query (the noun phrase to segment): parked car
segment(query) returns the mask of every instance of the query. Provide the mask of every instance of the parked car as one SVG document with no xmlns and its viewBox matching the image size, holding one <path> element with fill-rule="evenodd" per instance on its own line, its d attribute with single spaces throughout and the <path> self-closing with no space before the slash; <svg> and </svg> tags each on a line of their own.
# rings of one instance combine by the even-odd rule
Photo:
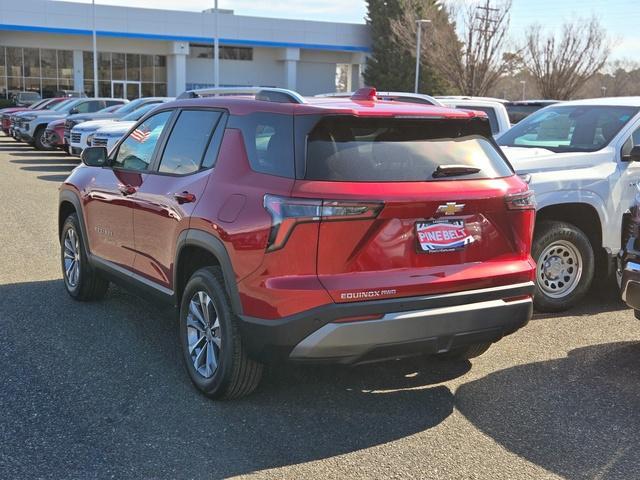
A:
<svg viewBox="0 0 640 480">
<path fill-rule="evenodd" d="M 623 248 L 618 255 L 617 270 L 617 278 L 620 287 L 622 299 L 627 305 L 633 309 L 636 318 L 640 320 L 640 190 L 636 195 L 635 204 L 630 208 L 629 215 L 629 220 L 623 233 Z M 629 160 L 635 162 L 640 162 L 640 141 L 632 149 L 629 154 Z"/>
<path fill-rule="evenodd" d="M 109 113 L 99 112 L 94 115 L 89 114 L 77 115 L 73 115 L 67 118 L 65 122 L 65 142 L 69 147 L 69 153 L 73 155 L 80 156 L 83 149 L 90 145 L 87 142 L 88 137 L 93 135 L 97 130 L 104 126 L 108 126 L 121 119 L 128 118 L 129 121 L 137 121 L 142 115 L 148 111 L 147 106 L 152 107 L 160 103 L 164 103 L 174 99 L 167 97 L 145 97 L 130 102 Z"/>
<path fill-rule="evenodd" d="M 35 113 L 36 115 L 44 113 L 41 111 L 33 112 L 29 109 L 23 109 L 16 112 L 9 114 L 9 135 L 18 141 L 21 141 L 21 137 L 18 131 L 18 127 L 22 124 L 22 120 L 24 116 L 28 116 L 32 113 Z M 46 109 L 52 112 L 64 109 L 68 104 L 74 101 L 74 99 L 65 99 Z"/>
<path fill-rule="evenodd" d="M 47 98 L 39 101 L 27 107 L 12 107 L 1 109 L 0 113 L 2 124 L 2 130 L 6 135 L 10 135 L 11 121 L 11 115 L 20 112 L 30 110 L 49 110 L 65 99 L 63 98 Z"/>
<path fill-rule="evenodd" d="M 511 124 L 514 125 L 533 113 L 547 106 L 559 103 L 555 100 L 526 100 L 520 101 L 509 102 L 505 104 Z"/>
<path fill-rule="evenodd" d="M 515 174 L 493 140 L 487 118 L 473 112 L 397 102 L 378 101 L 372 88 L 356 92 L 352 98 L 305 98 L 288 90 L 255 88 L 250 98 L 246 88 L 189 92 L 193 96 L 223 95 L 161 104 L 143 117 L 109 154 L 103 146 L 86 148 L 82 163 L 61 186 L 59 212 L 62 269 L 66 290 L 75 300 L 95 300 L 103 297 L 111 280 L 179 306 L 180 340 L 188 373 L 196 386 L 211 397 L 237 397 L 251 392 L 260 380 L 263 362 L 278 359 L 351 363 L 430 353 L 469 358 L 482 354 L 492 343 L 526 325 L 531 315 L 535 265 L 529 254 L 534 218 L 534 198 L 524 182 Z"/>
<path fill-rule="evenodd" d="M 21 91 L 12 93 L 10 97 L 16 107 L 26 107 L 35 103 L 41 100 L 42 98 L 39 93 L 31 91 Z"/>
<path fill-rule="evenodd" d="M 16 125 L 15 129 L 20 140 L 32 144 L 37 150 L 45 150 L 49 148 L 43 141 L 43 135 L 49 122 L 75 114 L 95 112 L 112 105 L 127 103 L 129 100 L 113 98 L 76 98 L 67 103 L 61 108 L 48 111 L 22 112 L 16 116 L 20 118 L 20 123 Z"/>
<path fill-rule="evenodd" d="M 43 145 L 48 149 L 60 149 L 68 153 L 69 153 L 64 141 L 65 118 L 59 118 L 48 123 L 42 138 Z"/>
<path fill-rule="evenodd" d="M 437 97 L 438 101 L 443 105 L 452 108 L 457 108 L 474 110 L 484 112 L 488 117 L 490 122 L 493 135 L 496 136 L 508 130 L 511 126 L 506 108 L 502 102 L 493 100 L 485 99 L 485 97 Z"/>
<path fill-rule="evenodd" d="M 535 303 L 537 309 L 544 312 L 566 310 L 580 301 L 586 294 L 595 275 L 601 278 L 611 277 L 615 267 L 615 258 L 622 246 L 623 233 L 629 220 L 629 208 L 634 204 L 635 186 L 640 180 L 640 166 L 631 154 L 634 146 L 640 144 L 640 96 L 582 100 L 555 104 L 538 111 L 523 120 L 497 139 L 498 143 L 515 168 L 527 181 L 536 194 L 538 209 L 532 254 L 537 263 L 537 284 Z"/>
</svg>

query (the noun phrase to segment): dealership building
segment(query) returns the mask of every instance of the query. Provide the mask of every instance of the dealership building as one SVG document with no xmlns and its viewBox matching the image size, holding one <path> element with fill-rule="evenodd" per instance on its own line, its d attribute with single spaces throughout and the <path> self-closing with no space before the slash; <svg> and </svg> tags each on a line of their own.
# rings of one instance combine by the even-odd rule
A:
<svg viewBox="0 0 640 480">
<path fill-rule="evenodd" d="M 366 25 L 239 16 L 228 10 L 219 10 L 219 78 L 220 86 L 268 86 L 290 88 L 306 95 L 342 90 L 352 90 L 362 85 L 362 74 L 369 49 L 369 35 Z M 187 89 L 213 86 L 214 80 L 213 40 L 215 34 L 215 16 L 213 11 L 191 12 L 98 5 L 95 10 L 97 38 L 99 95 L 125 97 L 178 95 Z M 49 97 L 62 90 L 83 91 L 92 97 L 94 90 L 92 40 L 93 17 L 91 4 L 46 0 L 0 0 L 0 91 L 4 96 L 13 91 L 32 90 Z"/>
</svg>

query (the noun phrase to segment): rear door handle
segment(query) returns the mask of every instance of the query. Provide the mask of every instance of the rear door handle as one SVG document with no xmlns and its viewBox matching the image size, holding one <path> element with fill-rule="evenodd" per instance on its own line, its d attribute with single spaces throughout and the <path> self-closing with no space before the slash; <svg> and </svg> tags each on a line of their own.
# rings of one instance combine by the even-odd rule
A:
<svg viewBox="0 0 640 480">
<path fill-rule="evenodd" d="M 174 197 L 176 201 L 180 204 L 188 203 L 192 203 L 196 201 L 196 196 L 193 194 L 186 191 L 182 191 L 184 192 L 174 194 Z"/>
<path fill-rule="evenodd" d="M 119 188 L 120 192 L 125 196 L 131 195 L 135 193 L 136 193 L 137 189 L 136 187 L 129 185 L 120 185 Z"/>
</svg>

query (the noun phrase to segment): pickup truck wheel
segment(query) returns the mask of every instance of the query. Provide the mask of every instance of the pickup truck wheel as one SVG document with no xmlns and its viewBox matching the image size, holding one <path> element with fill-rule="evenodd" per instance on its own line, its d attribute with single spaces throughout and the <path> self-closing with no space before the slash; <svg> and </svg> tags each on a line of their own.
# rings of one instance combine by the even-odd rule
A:
<svg viewBox="0 0 640 480">
<path fill-rule="evenodd" d="M 48 144 L 44 143 L 43 139 L 44 133 L 46 126 L 40 126 L 35 130 L 34 135 L 34 147 L 38 150 L 43 151 L 47 151 L 52 149 Z"/>
<path fill-rule="evenodd" d="M 558 312 L 566 310 L 575 305 L 587 292 L 593 280 L 595 263 L 593 249 L 587 236 L 578 228 L 566 222 L 552 221 L 545 221 L 537 225 L 531 254 L 536 262 L 536 290 L 534 298 L 534 308 L 541 312 Z"/>
<path fill-rule="evenodd" d="M 248 357 L 244 348 L 236 318 L 233 314 L 224 284 L 224 280 L 221 270 L 217 267 L 206 267 L 195 272 L 185 287 L 180 308 L 180 339 L 186 368 L 193 382 L 200 391 L 212 398 L 238 398 L 251 393 L 258 385 L 262 375 L 263 365 Z"/>
<path fill-rule="evenodd" d="M 83 241 L 77 215 L 75 213 L 68 216 L 63 226 L 61 236 L 61 260 L 63 277 L 66 289 L 71 297 L 80 301 L 90 301 L 102 299 L 108 290 L 109 282 L 101 276 L 89 265 L 85 247 Z"/>
</svg>

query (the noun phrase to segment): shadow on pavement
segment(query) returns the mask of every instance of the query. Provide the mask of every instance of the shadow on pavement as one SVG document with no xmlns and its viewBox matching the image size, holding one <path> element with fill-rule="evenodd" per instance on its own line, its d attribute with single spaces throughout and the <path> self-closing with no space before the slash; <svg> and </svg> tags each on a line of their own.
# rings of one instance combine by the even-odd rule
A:
<svg viewBox="0 0 640 480">
<path fill-rule="evenodd" d="M 36 165 L 59 164 L 67 164 L 71 165 L 76 166 L 80 163 L 78 159 L 71 157 L 58 157 L 56 158 L 49 158 L 27 159 L 20 159 L 10 160 L 10 163 L 22 165 Z"/>
<path fill-rule="evenodd" d="M 40 165 L 36 166 L 28 166 L 20 167 L 23 171 L 44 172 L 70 172 L 74 169 L 76 165 Z"/>
<path fill-rule="evenodd" d="M 45 158 L 49 157 L 58 157 L 62 159 L 73 159 L 77 162 L 79 162 L 79 158 L 69 156 L 60 151 L 43 151 L 33 150 L 31 151 L 23 152 L 21 151 L 13 153 L 12 152 L 12 156 L 22 158 L 34 158 L 41 157 Z"/>
<path fill-rule="evenodd" d="M 215 403 L 198 393 L 188 380 L 177 341 L 177 328 L 173 311 L 161 310 L 113 286 L 105 300 L 94 303 L 76 303 L 67 296 L 60 280 L 0 286 L 0 336 L 3 340 L 0 399 L 3 414 L 0 418 L 0 453 L 9 479 L 46 473 L 58 478 L 93 478 L 98 471 L 101 477 L 132 478 L 218 478 L 331 457 L 403 438 L 436 426 L 453 412 L 453 394 L 440 382 L 466 374 L 470 367 L 470 362 L 444 363 L 424 358 L 351 368 L 281 365 L 270 367 L 258 392 L 242 400 Z"/>
<path fill-rule="evenodd" d="M 68 174 L 62 174 L 60 175 L 41 175 L 37 177 L 38 179 L 46 181 L 50 181 L 58 183 L 62 183 L 63 182 L 68 178 Z"/>
<path fill-rule="evenodd" d="M 593 315 L 603 313 L 627 310 L 629 309 L 621 299 L 619 290 L 614 279 L 608 279 L 599 281 L 592 286 L 586 298 L 575 307 L 565 312 L 551 313 L 538 313 L 534 314 L 533 320 L 537 320 L 569 316 L 574 316 Z"/>
<path fill-rule="evenodd" d="M 550 471 L 569 479 L 640 479 L 640 457 L 637 452 L 640 441 L 640 343 L 629 342 L 597 345 L 574 350 L 565 358 L 518 366 L 493 373 L 479 380 L 464 384 L 456 391 L 456 406 L 475 426 L 512 452 Z"/>
</svg>

